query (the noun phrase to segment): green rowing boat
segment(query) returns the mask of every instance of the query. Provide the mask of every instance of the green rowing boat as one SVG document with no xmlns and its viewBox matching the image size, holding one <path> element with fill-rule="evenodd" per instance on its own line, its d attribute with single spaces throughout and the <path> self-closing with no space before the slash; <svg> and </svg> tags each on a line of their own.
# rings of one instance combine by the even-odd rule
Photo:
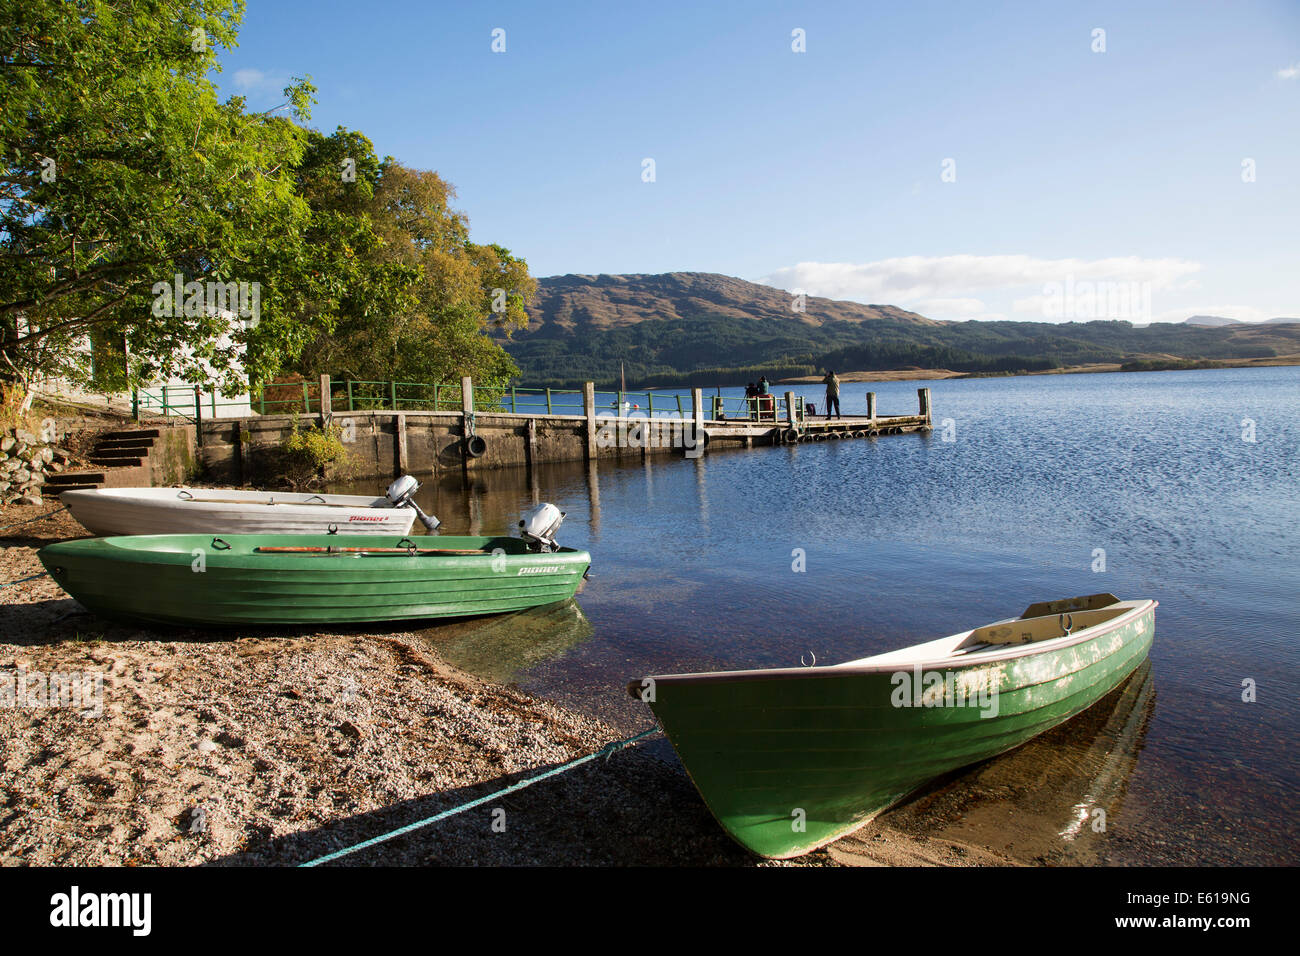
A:
<svg viewBox="0 0 1300 956">
<path fill-rule="evenodd" d="M 1124 601 L 1106 594 L 1032 605 L 1020 616 L 908 648 L 833 666 L 661 675 L 628 684 L 630 694 L 648 703 L 714 817 L 741 845 L 766 858 L 787 858 L 807 853 L 855 830 L 917 788 L 949 771 L 1002 754 L 1080 713 L 1114 690 L 1145 660 L 1153 638 L 1155 600 Z"/>
<path fill-rule="evenodd" d="M 109 537 L 58 542 L 41 549 L 38 556 L 55 581 L 86 608 L 102 616 L 171 625 L 218 626 L 275 624 L 312 625 L 414 620 L 510 612 L 572 598 L 591 562 L 588 552 L 564 548 L 540 552 L 522 538 L 433 536 L 403 539 L 341 534 L 337 535 L 168 535 Z"/>
</svg>

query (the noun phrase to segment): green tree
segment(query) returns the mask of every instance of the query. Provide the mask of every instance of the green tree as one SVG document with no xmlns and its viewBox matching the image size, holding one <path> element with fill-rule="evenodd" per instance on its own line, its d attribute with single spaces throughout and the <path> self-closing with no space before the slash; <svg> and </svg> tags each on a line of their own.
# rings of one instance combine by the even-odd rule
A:
<svg viewBox="0 0 1300 956">
<path fill-rule="evenodd" d="M 52 0 L 2 0 L 0 15 L 0 369 L 22 379 L 36 373 L 85 376 L 71 344 L 92 332 L 100 343 L 122 341 L 134 359 L 131 378 L 145 370 L 182 375 L 216 374 L 229 391 L 238 388 L 239 345 L 249 348 L 244 362 L 254 380 L 266 377 L 309 340 L 313 333 L 296 306 L 304 298 L 329 298 L 328 278 L 310 268 L 311 250 L 303 241 L 310 213 L 292 174 L 303 154 L 306 132 L 284 115 L 246 113 L 242 97 L 221 102 L 210 79 L 218 50 L 233 45 L 244 4 L 235 0 L 159 0 L 130 4 Z M 158 283 L 172 284 L 177 273 L 186 281 L 260 284 L 257 321 L 239 329 L 234 342 L 221 343 L 230 321 L 206 307 L 193 314 L 158 312 Z M 303 79 L 285 90 L 289 112 L 306 117 L 313 87 Z"/>
<path fill-rule="evenodd" d="M 510 332 L 527 324 L 526 306 L 537 290 L 525 261 L 498 244 L 482 245 L 471 242 L 467 217 L 452 207 L 454 189 L 435 172 L 410 169 L 390 157 L 379 161 L 368 139 L 341 128 L 328 138 L 313 134 L 299 175 L 302 192 L 311 205 L 314 229 L 355 237 L 348 247 L 351 288 L 341 299 L 327 333 L 321 331 L 303 353 L 297 366 L 307 375 L 324 370 L 358 379 L 448 382 L 466 374 L 485 384 L 503 385 L 519 371 L 490 331 Z M 355 182 L 339 182 L 335 170 L 345 158 L 354 160 Z"/>
</svg>

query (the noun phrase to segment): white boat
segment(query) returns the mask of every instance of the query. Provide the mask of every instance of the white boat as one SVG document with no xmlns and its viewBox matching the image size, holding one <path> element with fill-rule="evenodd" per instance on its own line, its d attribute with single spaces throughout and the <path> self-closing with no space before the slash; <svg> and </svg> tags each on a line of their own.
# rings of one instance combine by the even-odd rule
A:
<svg viewBox="0 0 1300 956">
<path fill-rule="evenodd" d="M 431 532 L 439 525 L 437 519 L 421 512 L 412 497 L 419 484 L 409 475 L 395 481 L 383 497 L 222 489 L 133 487 L 67 491 L 59 498 L 76 520 L 93 534 L 101 536 L 200 533 L 205 534 L 263 533 L 268 534 L 317 533 L 408 535 L 417 516 Z"/>
</svg>

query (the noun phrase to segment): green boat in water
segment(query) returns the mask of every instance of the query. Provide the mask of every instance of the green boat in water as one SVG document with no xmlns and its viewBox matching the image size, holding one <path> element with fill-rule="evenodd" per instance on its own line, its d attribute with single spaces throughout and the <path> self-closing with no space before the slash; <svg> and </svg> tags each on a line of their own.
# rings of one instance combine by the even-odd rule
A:
<svg viewBox="0 0 1300 956">
<path fill-rule="evenodd" d="M 58 542 L 42 549 L 38 556 L 55 581 L 87 609 L 105 617 L 182 626 L 311 625 L 402 621 L 503 613 L 571 599 L 590 565 L 589 553 L 571 549 L 537 550 L 537 544 L 513 537 L 423 536 L 399 539 L 372 535 L 164 535 L 97 538 Z"/>
<path fill-rule="evenodd" d="M 1080 713 L 1113 691 L 1146 659 L 1154 634 L 1155 600 L 1121 601 L 1110 593 L 1031 605 L 1023 615 L 901 650 L 830 666 L 660 675 L 629 683 L 628 692 L 649 704 L 715 819 L 742 845 L 765 858 L 787 858 L 805 854 L 854 831 L 916 789 L 946 773 L 1004 753 Z"/>
</svg>

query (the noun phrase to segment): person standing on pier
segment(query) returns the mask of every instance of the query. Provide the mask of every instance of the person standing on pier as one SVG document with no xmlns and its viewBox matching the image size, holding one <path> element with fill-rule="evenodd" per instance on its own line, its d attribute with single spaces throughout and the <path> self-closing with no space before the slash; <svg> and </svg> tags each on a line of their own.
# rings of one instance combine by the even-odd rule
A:
<svg viewBox="0 0 1300 956">
<path fill-rule="evenodd" d="M 841 418 L 839 393 L 840 387 L 840 381 L 833 370 L 830 370 L 823 380 L 823 383 L 826 387 L 826 418 L 830 420 L 833 409 L 835 418 Z"/>
</svg>

